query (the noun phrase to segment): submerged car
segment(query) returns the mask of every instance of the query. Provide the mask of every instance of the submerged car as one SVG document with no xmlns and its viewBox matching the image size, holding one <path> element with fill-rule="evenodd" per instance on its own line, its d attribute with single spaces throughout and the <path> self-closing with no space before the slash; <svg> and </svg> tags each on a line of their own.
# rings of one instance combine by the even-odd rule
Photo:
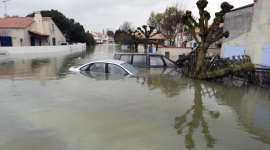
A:
<svg viewBox="0 0 270 150">
<path fill-rule="evenodd" d="M 163 55 L 159 54 L 154 54 L 136 53 L 116 53 L 113 58 L 117 60 L 121 60 L 131 64 L 138 67 L 152 68 L 169 67 L 181 67 L 177 65 L 173 62 L 173 61 L 167 58 Z"/>
<path fill-rule="evenodd" d="M 68 70 L 78 72 L 83 71 L 99 73 L 103 73 L 118 74 L 131 75 L 135 74 L 139 72 L 139 70 L 133 66 L 123 61 L 119 60 L 96 60 L 98 61 L 93 61 L 82 65 L 77 67 L 72 67 Z"/>
</svg>

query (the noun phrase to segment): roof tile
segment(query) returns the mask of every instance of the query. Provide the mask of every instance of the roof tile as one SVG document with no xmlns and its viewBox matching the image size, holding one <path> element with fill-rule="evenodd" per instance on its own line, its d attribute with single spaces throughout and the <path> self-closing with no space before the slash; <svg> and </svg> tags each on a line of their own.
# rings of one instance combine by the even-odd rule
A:
<svg viewBox="0 0 270 150">
<path fill-rule="evenodd" d="M 3 19 L 0 19 L 0 28 L 14 28 L 16 29 L 21 28 L 25 28 L 35 22 L 33 17 L 7 17 Z M 47 21 L 51 19 L 51 17 L 43 17 L 43 21 Z"/>
</svg>

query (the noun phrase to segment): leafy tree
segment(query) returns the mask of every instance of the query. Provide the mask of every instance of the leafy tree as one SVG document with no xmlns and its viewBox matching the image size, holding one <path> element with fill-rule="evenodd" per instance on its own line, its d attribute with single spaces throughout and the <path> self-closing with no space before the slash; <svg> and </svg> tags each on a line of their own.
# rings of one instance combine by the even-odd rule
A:
<svg viewBox="0 0 270 150">
<path fill-rule="evenodd" d="M 175 39 L 176 35 L 184 29 L 184 26 L 182 22 L 182 17 L 184 13 L 181 7 L 180 8 L 178 4 L 173 5 L 175 6 L 167 7 L 165 11 L 165 12 L 156 14 L 153 12 L 152 11 L 148 20 L 148 25 L 153 26 L 157 29 L 161 31 L 161 32 L 164 36 L 169 42 L 169 45 L 174 46 L 175 44 Z"/>
<path fill-rule="evenodd" d="M 121 35 L 125 32 L 123 31 L 119 28 L 120 29 L 116 30 L 114 35 L 115 43 L 118 43 L 119 44 L 121 40 Z"/>
<path fill-rule="evenodd" d="M 162 13 L 157 13 L 157 14 L 153 11 L 152 11 L 149 18 L 147 22 L 147 24 L 154 27 L 158 30 L 162 29 L 161 28 L 162 20 L 163 16 L 162 18 Z"/>
<path fill-rule="evenodd" d="M 114 32 L 108 29 L 107 31 L 107 35 L 110 37 L 114 37 Z"/>
</svg>

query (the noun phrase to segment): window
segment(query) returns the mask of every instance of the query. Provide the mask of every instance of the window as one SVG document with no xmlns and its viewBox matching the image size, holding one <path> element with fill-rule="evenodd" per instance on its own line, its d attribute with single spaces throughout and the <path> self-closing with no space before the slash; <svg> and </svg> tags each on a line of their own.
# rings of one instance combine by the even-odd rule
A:
<svg viewBox="0 0 270 150">
<path fill-rule="evenodd" d="M 133 74 L 135 74 L 139 72 L 139 70 L 135 68 L 131 65 L 127 63 L 124 63 L 120 65 L 122 66 L 126 69 Z"/>
<path fill-rule="evenodd" d="M 127 73 L 124 69 L 119 66 L 112 64 L 108 64 L 108 73 L 115 74 L 127 74 Z"/>
<path fill-rule="evenodd" d="M 175 66 L 175 64 L 171 61 L 165 57 L 163 57 L 164 60 L 167 66 Z"/>
<path fill-rule="evenodd" d="M 192 47 L 192 42 L 190 42 L 190 47 Z"/>
<path fill-rule="evenodd" d="M 133 55 L 133 64 L 136 65 L 146 65 L 146 56 L 144 55 Z"/>
<path fill-rule="evenodd" d="M 97 63 L 93 64 L 90 68 L 90 72 L 96 72 L 105 73 L 105 64 L 103 63 Z"/>
<path fill-rule="evenodd" d="M 150 56 L 150 66 L 164 66 L 164 63 L 161 57 L 162 56 Z"/>
<path fill-rule="evenodd" d="M 128 63 L 131 63 L 131 55 L 122 55 L 120 59 L 121 60 L 122 60 Z"/>
<path fill-rule="evenodd" d="M 79 70 L 84 71 L 89 71 L 89 65 L 86 65 L 84 66 Z"/>
</svg>

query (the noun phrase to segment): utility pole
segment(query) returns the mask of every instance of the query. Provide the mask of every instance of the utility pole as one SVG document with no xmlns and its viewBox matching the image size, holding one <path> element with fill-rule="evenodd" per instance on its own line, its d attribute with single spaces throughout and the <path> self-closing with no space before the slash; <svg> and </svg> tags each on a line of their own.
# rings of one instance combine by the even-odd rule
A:
<svg viewBox="0 0 270 150">
<path fill-rule="evenodd" d="M 12 1 L 10 0 L 5 0 L 3 1 L 5 4 L 6 16 L 7 14 L 7 9 L 6 4 L 8 1 Z"/>
</svg>

